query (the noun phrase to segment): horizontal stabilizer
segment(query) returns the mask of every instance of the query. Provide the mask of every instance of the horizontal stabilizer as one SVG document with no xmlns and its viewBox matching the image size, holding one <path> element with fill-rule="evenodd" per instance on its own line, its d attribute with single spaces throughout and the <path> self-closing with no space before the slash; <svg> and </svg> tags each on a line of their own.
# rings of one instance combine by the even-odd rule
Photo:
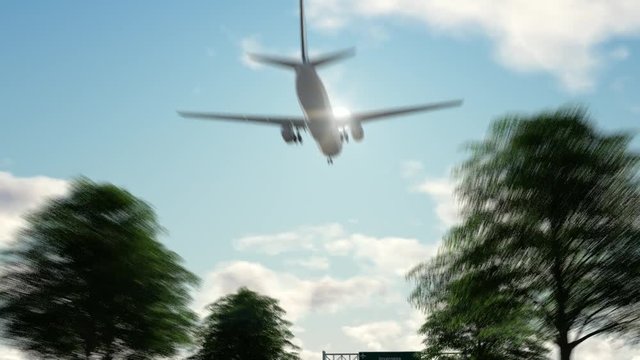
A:
<svg viewBox="0 0 640 360">
<path fill-rule="evenodd" d="M 300 61 L 293 59 L 281 57 L 273 56 L 250 53 L 246 55 L 248 55 L 250 59 L 257 62 L 291 69 L 292 68 L 294 69 L 300 65 L 301 65 Z"/>
<path fill-rule="evenodd" d="M 344 50 L 319 56 L 312 60 L 311 59 L 311 64 L 317 67 L 325 65 L 332 63 L 351 57 L 355 56 L 355 48 L 351 48 Z"/>
<path fill-rule="evenodd" d="M 434 103 L 416 106 L 388 109 L 375 111 L 356 113 L 352 114 L 349 118 L 362 122 L 366 122 L 395 116 L 406 115 L 413 113 L 420 112 L 431 111 L 460 106 L 464 102 L 461 100 L 453 100 L 444 102 Z"/>
</svg>

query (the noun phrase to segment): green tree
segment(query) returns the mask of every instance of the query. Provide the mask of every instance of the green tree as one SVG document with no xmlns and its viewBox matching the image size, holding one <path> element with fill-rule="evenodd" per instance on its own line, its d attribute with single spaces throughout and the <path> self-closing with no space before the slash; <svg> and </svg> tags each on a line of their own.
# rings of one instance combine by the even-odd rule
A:
<svg viewBox="0 0 640 360">
<path fill-rule="evenodd" d="M 284 319 L 285 311 L 279 307 L 277 300 L 262 295 L 242 287 L 237 293 L 228 295 L 209 305 L 210 314 L 205 320 L 200 337 L 200 346 L 196 354 L 190 359 L 199 360 L 228 359 L 233 360 L 298 360 L 297 347 L 291 342 L 293 335 L 289 329 L 292 324 Z"/>
<path fill-rule="evenodd" d="M 448 283 L 439 293 L 431 306 L 424 308 L 430 314 L 419 332 L 425 336 L 423 358 L 430 360 L 455 360 L 459 359 L 476 360 L 545 360 L 548 350 L 544 346 L 544 339 L 531 319 L 534 318 L 533 309 L 507 288 L 500 288 L 502 275 L 496 268 L 468 274 Z M 409 275 L 421 274 L 423 269 L 418 268 Z M 422 306 L 418 300 L 417 305 Z"/>
<path fill-rule="evenodd" d="M 74 181 L 67 196 L 53 200 L 27 218 L 28 224 L 12 247 L 3 254 L 0 287 L 0 323 L 3 336 L 32 357 L 52 359 L 149 359 L 154 357 L 174 355 L 178 347 L 191 341 L 191 330 L 198 318 L 187 306 L 191 299 L 189 293 L 197 278 L 180 265 L 181 260 L 176 254 L 168 250 L 156 239 L 161 229 L 150 206 L 118 187 L 107 184 L 97 184 L 85 179 Z"/>
<path fill-rule="evenodd" d="M 637 335 L 640 315 L 640 185 L 638 179 L 640 156 L 629 149 L 632 138 L 628 133 L 604 134 L 593 128 L 584 109 L 565 108 L 528 117 L 513 116 L 494 123 L 487 140 L 471 145 L 472 157 L 456 171 L 460 184 L 458 195 L 464 207 L 464 222 L 449 232 L 440 255 L 428 266 L 422 267 L 414 294 L 424 303 L 433 303 L 446 284 L 470 273 L 497 266 L 505 275 L 502 287 L 510 288 L 518 297 L 527 299 L 534 308 L 545 333 L 559 346 L 560 359 L 569 360 L 574 348 L 594 336 L 601 334 Z"/>
</svg>

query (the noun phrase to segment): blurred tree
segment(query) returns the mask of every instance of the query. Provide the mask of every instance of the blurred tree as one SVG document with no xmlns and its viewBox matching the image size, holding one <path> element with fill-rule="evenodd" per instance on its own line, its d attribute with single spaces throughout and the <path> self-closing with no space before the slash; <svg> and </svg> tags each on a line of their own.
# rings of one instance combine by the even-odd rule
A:
<svg viewBox="0 0 640 360">
<path fill-rule="evenodd" d="M 458 195 L 463 207 L 464 222 L 450 231 L 439 256 L 429 263 L 415 269 L 413 275 L 418 281 L 411 298 L 422 306 L 434 306 L 440 293 L 452 282 L 469 274 L 489 268 L 498 268 L 505 276 L 501 287 L 510 289 L 514 295 L 529 302 L 534 308 L 543 328 L 559 347 L 560 360 L 569 360 L 574 348 L 591 337 L 603 334 L 637 335 L 640 316 L 640 188 L 638 177 L 640 157 L 628 148 L 632 137 L 625 133 L 606 135 L 595 130 L 588 120 L 585 110 L 565 108 L 528 117 L 510 117 L 495 123 L 488 138 L 471 146 L 473 156 L 456 171 L 460 184 Z"/>
<path fill-rule="evenodd" d="M 158 356 L 170 356 L 176 353 L 177 348 L 191 340 L 191 329 L 198 317 L 187 307 L 191 299 L 189 293 L 191 286 L 197 284 L 197 278 L 180 265 L 180 258 L 156 240 L 161 229 L 151 208 L 145 203 L 123 190 L 112 185 L 94 183 L 82 178 L 73 183 L 68 196 L 51 201 L 43 208 L 28 217 L 28 224 L 12 247 L 3 253 L 0 288 L 0 324 L 3 335 L 17 347 L 29 353 L 31 357 L 63 359 L 148 359 Z"/>
<path fill-rule="evenodd" d="M 476 360 L 547 360 L 548 349 L 544 345 L 544 338 L 535 325 L 533 309 L 507 288 L 499 288 L 503 282 L 497 269 L 487 269 L 487 270 L 466 274 L 451 282 L 438 294 L 438 298 L 428 310 L 429 315 L 419 332 L 425 336 L 423 359 L 434 360 L 455 360 L 459 359 Z M 418 275 L 422 270 L 415 270 Z"/>
<path fill-rule="evenodd" d="M 200 347 L 197 353 L 190 359 L 199 360 L 228 359 L 233 360 L 298 360 L 297 347 L 291 341 L 293 334 L 289 329 L 291 323 L 283 319 L 285 312 L 278 304 L 277 300 L 262 295 L 242 287 L 237 293 L 228 295 L 209 305 L 210 314 L 205 320 L 201 335 Z"/>
</svg>

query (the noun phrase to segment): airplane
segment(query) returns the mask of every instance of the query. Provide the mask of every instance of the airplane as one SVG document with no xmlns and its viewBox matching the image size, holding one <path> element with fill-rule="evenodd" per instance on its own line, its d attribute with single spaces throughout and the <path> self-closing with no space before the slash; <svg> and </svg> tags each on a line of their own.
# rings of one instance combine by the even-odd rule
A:
<svg viewBox="0 0 640 360">
<path fill-rule="evenodd" d="M 289 144 L 294 143 L 301 144 L 303 140 L 300 131 L 309 131 L 329 164 L 333 164 L 333 159 L 339 155 L 345 142 L 349 142 L 348 128 L 354 140 L 363 141 L 364 135 L 363 124 L 376 120 L 419 112 L 430 111 L 458 106 L 462 105 L 462 100 L 456 100 L 405 107 L 373 111 L 352 113 L 344 118 L 335 116 L 328 96 L 322 81 L 317 73 L 316 69 L 343 59 L 353 56 L 356 52 L 353 48 L 311 58 L 308 53 L 305 21 L 304 0 L 299 0 L 300 18 L 301 59 L 293 59 L 275 56 L 256 54 L 247 54 L 254 61 L 295 71 L 296 77 L 296 93 L 304 116 L 267 116 L 201 112 L 177 111 L 182 117 L 212 120 L 225 120 L 273 125 L 281 127 L 281 134 L 284 141 Z"/>
</svg>

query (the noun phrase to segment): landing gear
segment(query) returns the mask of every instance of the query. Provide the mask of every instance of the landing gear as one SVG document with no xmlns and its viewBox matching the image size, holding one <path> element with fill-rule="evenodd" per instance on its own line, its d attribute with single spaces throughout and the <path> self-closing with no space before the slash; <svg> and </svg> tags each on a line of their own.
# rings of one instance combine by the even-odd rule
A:
<svg viewBox="0 0 640 360">
<path fill-rule="evenodd" d="M 296 142 L 300 144 L 303 144 L 303 139 L 299 131 L 298 131 L 296 135 Z"/>
<path fill-rule="evenodd" d="M 333 159 L 330 157 L 328 157 L 327 160 L 327 162 L 329 165 L 333 165 Z"/>
<path fill-rule="evenodd" d="M 349 136 L 346 130 L 345 131 L 344 129 L 340 131 L 340 141 L 348 143 L 349 141 Z"/>
</svg>

